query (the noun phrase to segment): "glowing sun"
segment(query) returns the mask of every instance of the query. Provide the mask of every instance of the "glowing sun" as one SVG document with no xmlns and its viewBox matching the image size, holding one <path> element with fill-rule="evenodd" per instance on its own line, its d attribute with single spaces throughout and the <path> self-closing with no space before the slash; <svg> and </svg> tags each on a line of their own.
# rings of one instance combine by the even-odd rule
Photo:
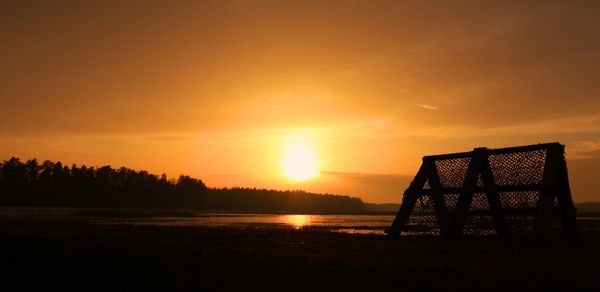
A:
<svg viewBox="0 0 600 292">
<path fill-rule="evenodd" d="M 295 181 L 303 181 L 314 177 L 319 173 L 317 165 L 319 164 L 310 143 L 303 136 L 296 136 L 291 138 L 285 148 L 282 161 L 283 170 L 283 174 L 288 178 Z"/>
</svg>

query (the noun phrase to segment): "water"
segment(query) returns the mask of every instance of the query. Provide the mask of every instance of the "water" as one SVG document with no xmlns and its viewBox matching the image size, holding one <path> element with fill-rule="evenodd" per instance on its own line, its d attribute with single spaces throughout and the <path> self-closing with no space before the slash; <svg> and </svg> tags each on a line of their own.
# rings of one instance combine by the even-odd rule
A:
<svg viewBox="0 0 600 292">
<path fill-rule="evenodd" d="M 196 211 L 174 210 L 114 209 L 59 208 L 24 208 L 0 207 L 0 216 L 10 216 L 82 220 L 94 224 L 142 225 L 151 226 L 213 227 L 260 228 L 309 229 L 315 229 L 346 233 L 371 234 L 384 234 L 384 230 L 391 225 L 396 215 L 319 215 L 297 214 L 238 214 L 216 213 L 204 213 Z M 600 230 L 600 217 L 577 217 L 578 225 L 583 230 Z"/>
<path fill-rule="evenodd" d="M 103 218 L 95 219 L 93 223 L 106 224 L 152 225 L 155 226 L 185 226 L 190 227 L 197 226 L 214 227 L 221 226 L 242 227 L 307 229 L 323 229 L 335 232 L 370 234 L 384 234 L 385 228 L 389 227 L 394 219 L 394 215 L 331 215 L 277 214 L 203 214 L 205 215 L 194 217 L 154 217 L 132 218 Z"/>
<path fill-rule="evenodd" d="M 301 229 L 318 229 L 336 232 L 370 234 L 384 234 L 385 228 L 389 227 L 394 219 L 394 215 L 318 215 L 296 214 L 238 214 L 216 213 L 205 213 L 194 211 L 164 210 L 101 209 L 71 208 L 24 208 L 0 207 L 0 216 L 24 216 L 28 217 L 83 220 L 93 224 L 115 224 L 161 226 L 206 227 L 218 227 L 227 226 L 243 228 L 278 228 Z"/>
</svg>

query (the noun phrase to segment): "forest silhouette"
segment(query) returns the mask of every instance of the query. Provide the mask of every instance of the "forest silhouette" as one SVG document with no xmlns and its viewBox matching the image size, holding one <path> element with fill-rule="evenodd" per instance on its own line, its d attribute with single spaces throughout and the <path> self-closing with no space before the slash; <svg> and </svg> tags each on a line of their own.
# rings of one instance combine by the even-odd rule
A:
<svg viewBox="0 0 600 292">
<path fill-rule="evenodd" d="M 139 171 L 125 167 L 115 168 L 108 166 L 96 167 L 78 166 L 74 164 L 70 167 L 59 162 L 45 161 L 40 164 L 35 158 L 22 162 L 19 158 L 13 157 L 0 163 L 0 206 L 74 207 L 97 208 L 170 208 L 218 211 L 265 212 L 303 212 L 326 213 L 347 213 L 364 211 L 365 205 L 360 198 L 346 196 L 311 193 L 299 190 L 290 190 L 284 191 L 267 189 L 245 188 L 209 188 L 201 180 L 184 175 L 175 180 L 169 180 L 165 174 L 159 176 L 143 170 Z"/>
</svg>

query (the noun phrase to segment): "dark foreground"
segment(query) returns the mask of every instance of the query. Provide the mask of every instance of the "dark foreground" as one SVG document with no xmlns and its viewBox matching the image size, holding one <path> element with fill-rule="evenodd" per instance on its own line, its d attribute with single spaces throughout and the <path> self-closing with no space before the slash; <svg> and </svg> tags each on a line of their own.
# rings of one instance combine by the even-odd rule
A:
<svg viewBox="0 0 600 292">
<path fill-rule="evenodd" d="M 48 220 L 0 218 L 0 263 L 3 287 L 27 289 L 74 289 L 86 291 L 153 290 L 196 290 L 222 288 L 254 288 L 292 290 L 343 288 L 374 290 L 381 287 L 401 289 L 488 290 L 524 289 L 572 291 L 596 287 L 600 278 L 600 240 L 591 232 L 578 241 L 552 240 L 518 240 L 474 239 L 458 241 L 418 238 L 391 240 L 375 235 L 341 234 L 314 229 L 304 230 L 250 226 L 242 228 L 168 227 L 114 225 L 94 225 L 72 220 Z"/>
</svg>

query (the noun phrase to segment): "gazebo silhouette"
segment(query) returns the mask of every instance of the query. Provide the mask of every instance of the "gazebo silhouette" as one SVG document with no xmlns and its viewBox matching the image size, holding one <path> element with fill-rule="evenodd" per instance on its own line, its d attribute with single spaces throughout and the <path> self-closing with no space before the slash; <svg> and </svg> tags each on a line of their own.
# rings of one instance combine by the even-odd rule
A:
<svg viewBox="0 0 600 292">
<path fill-rule="evenodd" d="M 575 218 L 576 211 L 572 201 L 564 152 L 564 145 L 557 143 L 542 144 L 495 149 L 477 148 L 470 152 L 436 155 L 423 157 L 423 162 L 414 179 L 404 193 L 402 204 L 392 225 L 385 231 L 389 237 L 397 237 L 403 234 L 438 235 L 446 238 L 466 236 L 504 236 L 529 234 L 542 237 L 559 232 L 568 237 L 577 237 L 577 228 Z"/>
</svg>

